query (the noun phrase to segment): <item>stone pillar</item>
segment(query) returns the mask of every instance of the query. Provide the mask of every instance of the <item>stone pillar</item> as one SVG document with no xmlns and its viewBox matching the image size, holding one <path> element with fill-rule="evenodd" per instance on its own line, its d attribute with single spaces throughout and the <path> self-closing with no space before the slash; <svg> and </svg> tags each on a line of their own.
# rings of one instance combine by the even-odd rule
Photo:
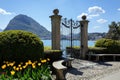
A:
<svg viewBox="0 0 120 80">
<path fill-rule="evenodd" d="M 53 12 L 55 14 L 50 16 L 51 20 L 52 30 L 52 49 L 55 50 L 60 50 L 60 29 L 61 17 L 63 16 L 59 15 L 58 16 L 59 10 L 58 9 L 54 9 Z"/>
<path fill-rule="evenodd" d="M 80 57 L 83 59 L 87 58 L 86 57 L 86 54 L 88 50 L 88 22 L 90 21 L 86 20 L 86 16 L 84 16 L 86 15 L 82 16 L 82 20 L 80 21 L 81 29 L 81 48 L 80 52 L 81 50 L 80 55 L 81 53 Z"/>
</svg>

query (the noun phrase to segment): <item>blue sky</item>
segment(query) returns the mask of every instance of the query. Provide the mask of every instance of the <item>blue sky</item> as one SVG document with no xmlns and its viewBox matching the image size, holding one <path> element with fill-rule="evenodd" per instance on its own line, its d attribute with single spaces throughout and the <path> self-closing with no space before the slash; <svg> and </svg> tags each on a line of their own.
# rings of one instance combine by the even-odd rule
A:
<svg viewBox="0 0 120 80">
<path fill-rule="evenodd" d="M 50 31 L 51 31 L 51 22 L 49 16 L 54 14 L 52 12 L 55 8 L 59 9 L 59 14 L 63 16 L 62 18 L 66 18 L 71 19 L 71 18 L 75 20 L 81 20 L 80 16 L 86 14 L 88 18 L 86 18 L 90 21 L 89 24 L 88 32 L 108 32 L 108 25 L 113 21 L 119 22 L 120 20 L 120 0 L 0 0 L 0 28 L 3 29 L 4 29 L 12 18 L 19 14 L 23 14 L 27 15 L 31 17 L 45 27 Z"/>
</svg>

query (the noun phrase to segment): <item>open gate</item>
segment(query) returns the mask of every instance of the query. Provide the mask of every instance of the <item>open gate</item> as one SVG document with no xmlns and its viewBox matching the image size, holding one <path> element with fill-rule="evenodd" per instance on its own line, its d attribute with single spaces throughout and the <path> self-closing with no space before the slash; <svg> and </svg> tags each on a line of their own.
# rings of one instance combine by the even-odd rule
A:
<svg viewBox="0 0 120 80">
<path fill-rule="evenodd" d="M 86 20 L 86 16 L 84 15 L 80 18 L 82 18 L 82 20 L 78 22 L 79 21 L 75 21 L 71 19 L 69 20 L 68 21 L 65 17 L 62 21 L 61 19 L 62 17 L 63 16 L 59 15 L 59 11 L 58 9 L 54 9 L 53 12 L 54 14 L 50 16 L 51 20 L 52 30 L 52 49 L 55 50 L 61 50 L 65 51 L 66 47 L 69 46 L 70 46 L 71 50 L 70 52 L 70 56 L 72 57 L 74 53 L 72 51 L 73 46 L 78 46 L 78 45 L 80 46 L 79 51 L 79 55 L 76 55 L 80 58 L 85 59 L 86 57 L 86 55 L 88 51 L 88 22 L 90 21 Z M 61 35 L 61 39 L 60 37 Z M 78 44 L 77 42 L 78 40 Z"/>
<path fill-rule="evenodd" d="M 67 57 L 68 56 L 73 57 L 74 54 L 73 47 L 80 47 L 80 25 L 78 21 L 75 21 L 71 19 L 67 20 L 67 18 L 65 18 L 61 20 L 61 50 L 65 51 L 64 52 L 64 56 Z M 66 52 L 66 47 L 68 49 L 69 47 L 70 51 L 68 52 Z"/>
</svg>

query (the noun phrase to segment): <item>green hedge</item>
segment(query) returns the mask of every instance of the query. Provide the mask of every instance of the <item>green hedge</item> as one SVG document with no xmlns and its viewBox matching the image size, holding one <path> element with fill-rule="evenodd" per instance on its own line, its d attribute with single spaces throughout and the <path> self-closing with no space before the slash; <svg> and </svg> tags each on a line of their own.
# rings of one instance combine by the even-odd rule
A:
<svg viewBox="0 0 120 80">
<path fill-rule="evenodd" d="M 58 60 L 62 57 L 62 51 L 60 50 L 46 50 L 44 51 L 45 57 L 46 58 L 50 58 L 50 59 L 52 62 Z"/>
<path fill-rule="evenodd" d="M 120 53 L 120 40 L 116 40 L 108 39 L 102 38 L 104 39 L 100 39 L 96 41 L 95 46 L 96 47 L 100 47 L 107 48 L 106 51 L 108 53 Z"/>
<path fill-rule="evenodd" d="M 106 48 L 100 47 L 89 47 L 88 50 L 89 53 L 92 54 L 102 54 L 106 53 Z"/>
<path fill-rule="evenodd" d="M 106 48 L 100 47 L 88 47 L 88 53 L 93 54 L 102 54 L 106 53 Z M 73 47 L 72 49 L 73 57 L 75 58 L 79 58 L 80 54 L 80 47 Z M 69 53 L 71 52 L 71 48 L 69 47 L 65 48 L 67 49 L 66 52 Z"/>
<path fill-rule="evenodd" d="M 9 60 L 14 60 L 19 62 L 20 61 L 24 61 L 29 59 L 34 60 L 36 60 L 40 58 L 41 57 L 43 57 L 43 53 L 44 49 L 43 47 L 43 43 L 40 39 L 39 37 L 34 34 L 33 33 L 20 30 L 7 30 L 9 31 L 0 32 L 0 59 L 1 59 L 0 61 L 8 60 L 11 61 Z"/>
</svg>

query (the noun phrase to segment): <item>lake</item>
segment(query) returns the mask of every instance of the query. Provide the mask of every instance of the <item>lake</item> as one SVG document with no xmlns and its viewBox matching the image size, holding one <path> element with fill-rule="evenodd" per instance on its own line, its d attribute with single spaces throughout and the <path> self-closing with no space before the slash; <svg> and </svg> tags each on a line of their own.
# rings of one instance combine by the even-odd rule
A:
<svg viewBox="0 0 120 80">
<path fill-rule="evenodd" d="M 61 49 L 65 49 L 67 47 L 65 46 L 70 46 L 70 41 L 68 40 L 61 40 Z M 42 40 L 44 44 L 44 46 L 51 46 L 51 40 Z M 73 46 L 80 46 L 80 41 L 79 40 L 75 40 L 72 42 Z M 88 41 L 88 46 L 94 46 L 95 42 L 96 41 Z"/>
<path fill-rule="evenodd" d="M 67 40 L 61 40 L 61 50 L 63 50 L 63 55 L 62 56 L 66 58 L 67 56 L 66 50 L 65 50 L 68 45 L 69 47 L 71 42 Z M 44 46 L 51 46 L 51 40 L 42 40 L 44 44 Z M 80 41 L 79 40 L 75 40 L 72 42 L 73 46 L 80 46 Z M 94 46 L 95 42 L 96 41 L 88 41 L 88 46 Z"/>
</svg>

